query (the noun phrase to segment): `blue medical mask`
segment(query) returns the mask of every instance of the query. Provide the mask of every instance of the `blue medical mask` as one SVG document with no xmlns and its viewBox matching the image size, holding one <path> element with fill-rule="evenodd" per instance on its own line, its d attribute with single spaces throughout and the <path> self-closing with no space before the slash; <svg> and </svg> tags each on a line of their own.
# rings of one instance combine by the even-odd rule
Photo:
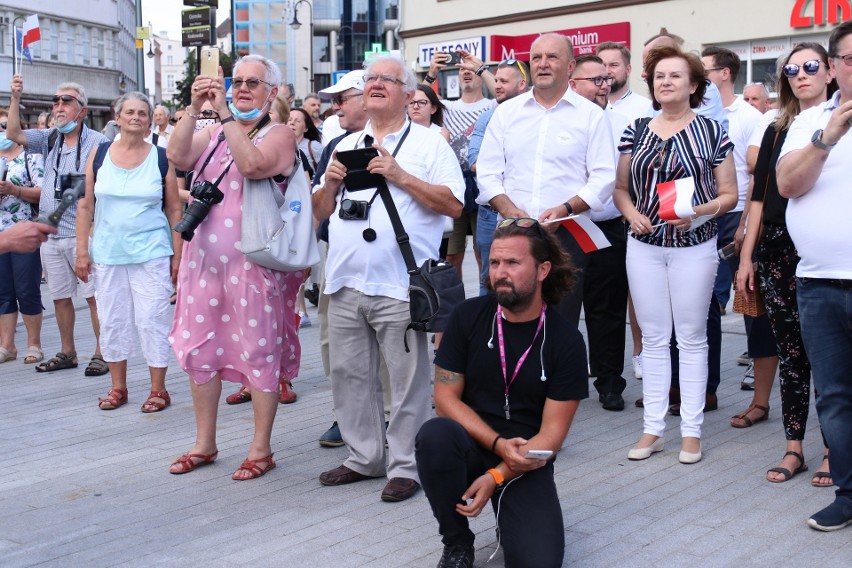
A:
<svg viewBox="0 0 852 568">
<path fill-rule="evenodd" d="M 228 106 L 231 113 L 238 121 L 249 122 L 259 119 L 263 111 L 266 106 L 266 102 L 261 108 L 255 108 L 250 111 L 241 111 L 234 106 L 233 103 L 229 103 Z"/>
<path fill-rule="evenodd" d="M 8 139 L 6 133 L 2 132 L 0 135 L 0 151 L 4 151 L 10 148 L 14 145 L 14 141 Z"/>
<path fill-rule="evenodd" d="M 65 125 L 61 126 L 56 126 L 57 130 L 64 135 L 64 134 L 68 134 L 74 131 L 79 123 L 76 120 L 82 110 L 82 108 L 75 116 L 74 120 L 69 121 Z"/>
</svg>

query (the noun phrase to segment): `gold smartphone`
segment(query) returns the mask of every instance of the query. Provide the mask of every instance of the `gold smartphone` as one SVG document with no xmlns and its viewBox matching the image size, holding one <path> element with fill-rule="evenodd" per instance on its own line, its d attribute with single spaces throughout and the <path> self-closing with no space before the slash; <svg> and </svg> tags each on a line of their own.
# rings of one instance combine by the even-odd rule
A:
<svg viewBox="0 0 852 568">
<path fill-rule="evenodd" d="M 205 47 L 201 51 L 200 74 L 213 78 L 218 78 L 219 61 L 220 49 L 215 47 Z"/>
</svg>

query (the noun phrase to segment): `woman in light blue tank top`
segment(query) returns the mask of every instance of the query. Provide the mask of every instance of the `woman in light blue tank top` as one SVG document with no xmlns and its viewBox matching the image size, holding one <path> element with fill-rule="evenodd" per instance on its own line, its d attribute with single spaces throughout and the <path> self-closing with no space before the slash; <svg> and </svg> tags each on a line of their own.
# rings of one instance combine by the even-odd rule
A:
<svg viewBox="0 0 852 568">
<path fill-rule="evenodd" d="M 87 164 L 85 197 L 78 204 L 76 274 L 85 281 L 94 276 L 101 329 L 100 341 L 103 356 L 109 366 L 112 384 L 107 396 L 99 400 L 99 408 L 106 410 L 116 409 L 128 402 L 127 380 L 127 360 L 140 344 L 151 374 L 151 393 L 140 409 L 144 412 L 158 412 L 172 403 L 164 383 L 170 352 L 168 336 L 172 321 L 169 299 L 177 276 L 182 242 L 179 234 L 169 230 L 182 217 L 174 168 L 169 166 L 164 174 L 166 162 L 164 152 L 144 140 L 151 127 L 152 109 L 147 97 L 142 93 L 132 92 L 124 95 L 116 103 L 116 120 L 121 132 L 120 139 L 92 153 Z"/>
</svg>

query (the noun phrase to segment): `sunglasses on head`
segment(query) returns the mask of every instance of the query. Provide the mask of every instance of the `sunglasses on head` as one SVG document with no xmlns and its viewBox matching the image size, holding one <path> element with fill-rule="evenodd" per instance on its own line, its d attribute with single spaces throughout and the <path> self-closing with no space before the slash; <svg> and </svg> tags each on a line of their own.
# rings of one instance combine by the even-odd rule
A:
<svg viewBox="0 0 852 568">
<path fill-rule="evenodd" d="M 499 223 L 497 228 L 501 228 L 500 229 L 516 225 L 521 228 L 529 228 L 538 227 L 539 225 L 538 221 L 534 219 L 530 218 L 506 218 Z"/>
<path fill-rule="evenodd" d="M 783 66 L 782 70 L 784 75 L 789 78 L 795 78 L 799 73 L 800 69 L 804 69 L 805 73 L 809 75 L 815 75 L 819 70 L 821 61 L 816 59 L 804 62 L 801 67 L 796 64 L 789 63 Z"/>
<path fill-rule="evenodd" d="M 509 58 L 502 62 L 504 64 L 510 66 L 515 66 L 521 73 L 525 81 L 529 81 L 527 75 L 522 63 L 518 60 L 513 58 Z"/>
<path fill-rule="evenodd" d="M 61 101 L 65 103 L 70 103 L 71 101 L 75 101 L 82 106 L 84 105 L 80 100 L 73 96 L 69 95 L 54 95 L 52 98 L 52 102 L 55 104 Z"/>
</svg>

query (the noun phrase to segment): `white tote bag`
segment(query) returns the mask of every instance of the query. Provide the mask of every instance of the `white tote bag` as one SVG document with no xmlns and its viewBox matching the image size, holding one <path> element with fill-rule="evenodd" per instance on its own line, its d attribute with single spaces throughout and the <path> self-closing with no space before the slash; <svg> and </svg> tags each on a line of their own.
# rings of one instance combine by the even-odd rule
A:
<svg viewBox="0 0 852 568">
<path fill-rule="evenodd" d="M 277 271 L 294 271 L 307 268 L 319 262 L 320 255 L 313 223 L 311 192 L 298 152 L 296 152 L 296 161 L 288 180 L 286 191 L 282 194 L 277 184 L 270 178 L 259 180 L 244 179 L 241 240 L 240 249 L 251 262 Z"/>
</svg>

